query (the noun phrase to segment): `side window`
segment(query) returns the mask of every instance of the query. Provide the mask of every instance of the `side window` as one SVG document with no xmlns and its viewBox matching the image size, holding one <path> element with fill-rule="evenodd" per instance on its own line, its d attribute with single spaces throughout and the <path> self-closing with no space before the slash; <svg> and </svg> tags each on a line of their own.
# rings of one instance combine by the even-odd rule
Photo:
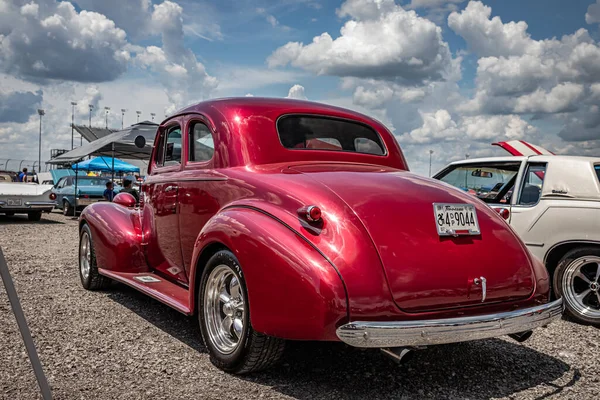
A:
<svg viewBox="0 0 600 400">
<path fill-rule="evenodd" d="M 456 187 L 481 199 L 487 203 L 505 203 L 510 202 L 512 191 L 521 162 L 507 162 L 505 163 L 473 164 L 468 164 L 458 165 L 447 171 L 441 176 L 436 176 L 437 179 Z"/>
<path fill-rule="evenodd" d="M 214 141 L 211 133 L 208 127 L 204 124 L 200 122 L 196 122 L 189 128 L 189 143 L 188 162 L 204 162 L 212 159 L 214 152 Z"/>
<path fill-rule="evenodd" d="M 157 166 L 159 166 L 159 167 L 163 165 L 164 141 L 165 134 L 164 133 L 159 131 L 159 138 L 155 151 L 154 156 L 154 160 Z"/>
<path fill-rule="evenodd" d="M 167 131 L 166 136 L 165 146 L 164 161 L 164 166 L 176 165 L 181 163 L 181 130 L 179 126 L 171 128 Z"/>
<path fill-rule="evenodd" d="M 535 205 L 539 200 L 541 195 L 546 169 L 546 164 L 529 164 L 525 173 L 523 180 L 523 184 L 520 193 L 518 204 L 521 205 Z"/>
</svg>

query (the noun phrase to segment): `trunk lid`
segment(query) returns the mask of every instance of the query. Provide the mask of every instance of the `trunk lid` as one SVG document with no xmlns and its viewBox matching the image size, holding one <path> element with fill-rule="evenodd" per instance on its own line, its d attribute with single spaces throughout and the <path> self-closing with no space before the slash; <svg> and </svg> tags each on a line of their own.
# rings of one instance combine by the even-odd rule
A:
<svg viewBox="0 0 600 400">
<path fill-rule="evenodd" d="M 361 221 L 378 251 L 391 293 L 397 306 L 408 312 L 421 312 L 481 304 L 483 295 L 482 286 L 474 283 L 475 279 L 484 277 L 486 282 L 486 293 L 485 304 L 527 298 L 534 290 L 534 273 L 527 251 L 515 234 L 497 213 L 475 198 L 443 183 L 386 167 L 349 165 L 308 165 L 292 167 L 295 171 L 310 175 L 314 180 L 327 187 L 351 208 Z M 440 237 L 437 232 L 432 203 L 467 203 L 475 206 L 481 232 L 478 236 Z"/>
<path fill-rule="evenodd" d="M 13 183 L 0 183 L 0 195 L 7 196 L 38 196 L 42 195 L 52 189 L 53 185 L 43 185 L 32 183 L 19 183 L 15 182 Z"/>
</svg>

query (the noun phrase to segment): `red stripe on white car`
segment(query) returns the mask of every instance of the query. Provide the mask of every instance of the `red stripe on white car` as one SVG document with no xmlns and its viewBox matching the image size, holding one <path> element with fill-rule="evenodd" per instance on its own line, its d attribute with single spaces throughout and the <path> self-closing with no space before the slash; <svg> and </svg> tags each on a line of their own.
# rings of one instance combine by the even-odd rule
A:
<svg viewBox="0 0 600 400">
<path fill-rule="evenodd" d="M 555 154 L 539 146 L 534 145 L 525 141 L 519 140 L 511 140 L 511 141 L 492 143 L 494 145 L 498 146 L 502 148 L 514 156 L 522 156 L 545 155 L 552 155 Z"/>
</svg>

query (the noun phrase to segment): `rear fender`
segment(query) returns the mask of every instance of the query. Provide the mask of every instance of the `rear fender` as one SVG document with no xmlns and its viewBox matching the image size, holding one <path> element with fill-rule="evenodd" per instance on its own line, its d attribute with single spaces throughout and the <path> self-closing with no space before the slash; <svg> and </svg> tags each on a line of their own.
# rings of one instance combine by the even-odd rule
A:
<svg viewBox="0 0 600 400">
<path fill-rule="evenodd" d="M 204 250 L 218 243 L 232 251 L 240 262 L 246 284 L 252 326 L 256 331 L 269 335 L 288 339 L 305 340 L 337 340 L 335 329 L 347 319 L 347 296 L 342 279 L 327 259 L 299 234 L 273 217 L 254 208 L 227 208 L 212 218 L 205 226 L 196 241 L 190 277 L 190 282 L 195 282 L 190 293 L 190 304 L 194 309 L 197 305 L 195 293 L 198 289 L 204 265 L 199 265 Z"/>
<path fill-rule="evenodd" d="M 114 203 L 100 202 L 86 207 L 81 214 L 80 224 L 87 223 L 91 230 L 97 264 L 99 268 L 120 272 L 134 273 L 147 272 L 148 268 L 142 245 L 142 233 L 139 214 L 137 210 L 130 209 Z"/>
</svg>

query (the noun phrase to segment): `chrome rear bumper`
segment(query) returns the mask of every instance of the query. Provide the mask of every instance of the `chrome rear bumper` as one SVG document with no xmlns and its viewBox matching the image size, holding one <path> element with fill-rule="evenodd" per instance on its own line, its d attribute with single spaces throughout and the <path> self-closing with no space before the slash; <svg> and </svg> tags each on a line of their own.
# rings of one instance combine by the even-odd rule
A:
<svg viewBox="0 0 600 400">
<path fill-rule="evenodd" d="M 28 201 L 16 206 L 10 206 L 4 201 L 0 201 L 0 209 L 6 210 L 12 212 L 14 211 L 43 210 L 51 211 L 57 204 L 53 201 Z"/>
<path fill-rule="evenodd" d="M 496 337 L 531 330 L 538 327 L 544 326 L 561 317 L 563 309 L 562 298 L 550 303 L 530 308 L 501 313 L 455 318 L 410 321 L 372 322 L 355 321 L 341 326 L 337 329 L 337 335 L 340 340 L 354 347 L 375 348 L 421 346 L 461 342 Z"/>
</svg>

